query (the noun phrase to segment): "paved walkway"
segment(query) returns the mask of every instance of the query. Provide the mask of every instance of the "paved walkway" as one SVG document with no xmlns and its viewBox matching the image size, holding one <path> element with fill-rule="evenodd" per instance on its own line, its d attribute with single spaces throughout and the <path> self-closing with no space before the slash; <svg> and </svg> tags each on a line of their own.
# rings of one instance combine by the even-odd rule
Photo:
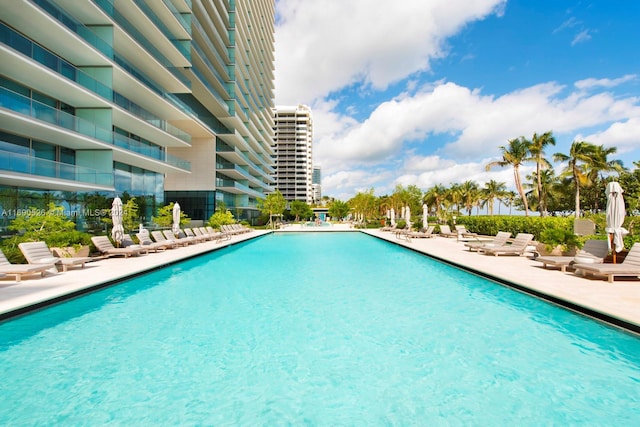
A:
<svg viewBox="0 0 640 427">
<path fill-rule="evenodd" d="M 634 279 L 623 280 L 617 279 L 615 283 L 609 283 L 602 279 L 584 278 L 570 272 L 564 273 L 554 269 L 544 270 L 542 265 L 528 257 L 500 256 L 499 257 L 482 255 L 466 250 L 464 244 L 454 239 L 439 237 L 427 239 L 398 240 L 394 233 L 375 230 L 365 230 L 366 233 L 449 262 L 514 285 L 564 304 L 580 307 L 634 330 L 640 333 L 640 280 Z M 0 318 L 7 317 L 10 313 L 98 286 L 110 283 L 204 253 L 241 242 L 271 232 L 262 230 L 256 230 L 219 243 L 207 242 L 132 258 L 113 257 L 89 263 L 84 269 L 72 269 L 64 273 L 50 274 L 43 278 L 36 276 L 24 279 L 20 283 L 0 278 Z M 318 227 L 291 225 L 279 231 L 286 232 L 312 232 L 358 231 L 347 225 L 338 225 Z"/>
<path fill-rule="evenodd" d="M 608 283 L 605 279 L 579 276 L 570 271 L 563 273 L 556 269 L 544 269 L 541 262 L 533 261 L 533 257 L 505 256 L 491 256 L 468 251 L 463 242 L 453 238 L 436 237 L 406 240 L 396 238 L 395 233 L 376 230 L 366 230 L 367 233 L 446 261 L 504 281 L 563 304 L 574 305 L 593 312 L 593 316 L 603 315 L 613 322 L 617 320 L 630 325 L 635 331 L 640 333 L 640 279 L 616 279 L 614 283 Z"/>
</svg>

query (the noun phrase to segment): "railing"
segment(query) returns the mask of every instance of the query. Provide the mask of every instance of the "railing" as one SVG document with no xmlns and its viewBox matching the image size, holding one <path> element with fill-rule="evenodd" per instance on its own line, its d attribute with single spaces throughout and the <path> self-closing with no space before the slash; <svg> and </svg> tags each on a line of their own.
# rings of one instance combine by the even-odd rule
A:
<svg viewBox="0 0 640 427">
<path fill-rule="evenodd" d="M 0 88 L 0 107 L 8 109 L 81 134 L 134 152 L 185 170 L 191 170 L 190 162 L 168 154 L 163 147 L 146 144 L 97 126 L 92 122 L 64 112 L 4 88 Z"/>
<path fill-rule="evenodd" d="M 106 186 L 113 186 L 114 180 L 113 173 L 99 172 L 95 169 L 38 158 L 33 156 L 0 150 L 0 170 L 33 175 L 67 180 Z"/>
<path fill-rule="evenodd" d="M 80 70 L 70 63 L 62 59 L 23 36 L 4 24 L 0 24 L 0 41 L 29 57 L 35 61 L 75 82 L 106 99 L 111 100 L 113 96 L 112 89 Z"/>
<path fill-rule="evenodd" d="M 70 30 L 92 45 L 109 58 L 113 58 L 113 47 L 108 43 L 102 39 L 93 31 L 82 23 L 78 21 L 73 17 L 64 12 L 47 0 L 31 0 L 38 5 Z"/>
</svg>

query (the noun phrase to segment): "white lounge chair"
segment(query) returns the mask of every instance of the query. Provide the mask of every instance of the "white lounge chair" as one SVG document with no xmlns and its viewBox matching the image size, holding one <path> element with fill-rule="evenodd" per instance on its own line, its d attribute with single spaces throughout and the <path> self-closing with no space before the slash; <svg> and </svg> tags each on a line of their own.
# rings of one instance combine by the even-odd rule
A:
<svg viewBox="0 0 640 427">
<path fill-rule="evenodd" d="M 52 252 L 44 241 L 38 241 L 36 242 L 21 242 L 18 246 L 25 258 L 29 264 L 54 264 L 65 272 L 69 268 L 78 266 L 84 268 L 86 263 L 94 260 L 90 257 L 57 257 L 52 254 Z"/>
<path fill-rule="evenodd" d="M 496 235 L 491 241 L 485 241 L 475 238 L 478 240 L 470 241 L 465 243 L 465 247 L 467 247 L 469 251 L 479 251 L 483 248 L 488 248 L 500 246 L 505 245 L 511 236 L 511 232 L 505 232 L 500 231 Z"/>
<path fill-rule="evenodd" d="M 116 248 L 111 242 L 107 236 L 92 236 L 91 239 L 98 251 L 104 255 L 109 256 L 123 256 L 126 258 L 130 256 L 136 256 L 140 255 L 144 251 L 140 248 L 128 248 L 124 247 Z"/>
<path fill-rule="evenodd" d="M 499 256 L 500 255 L 513 255 L 524 256 L 529 249 L 529 245 L 533 239 L 533 234 L 523 233 L 518 233 L 512 243 L 493 247 L 482 247 L 478 252 L 489 255 Z"/>
<path fill-rule="evenodd" d="M 20 282 L 24 276 L 40 273 L 43 278 L 47 271 L 55 268 L 55 263 L 31 264 L 11 264 L 4 254 L 0 249 L 0 274 L 7 276 L 15 276 L 15 281 Z"/>
<path fill-rule="evenodd" d="M 457 238 L 458 236 L 457 232 L 452 232 L 449 225 L 441 225 L 439 226 L 440 230 L 439 235 L 442 237 L 453 238 Z"/>
<path fill-rule="evenodd" d="M 613 282 L 615 277 L 636 277 L 640 278 L 640 242 L 635 242 L 622 262 L 618 264 L 602 263 L 604 264 L 580 263 L 572 264 L 576 274 L 580 274 L 584 276 L 590 275 L 606 277 L 609 283 Z"/>
<path fill-rule="evenodd" d="M 588 239 L 590 240 L 585 241 L 583 248 L 578 251 L 575 256 L 542 256 L 535 258 L 535 261 L 543 263 L 543 268 L 548 268 L 546 266 L 559 267 L 562 272 L 566 272 L 567 267 L 573 267 L 573 264 L 579 263 L 602 264 L 608 253 L 608 244 L 606 240 Z"/>
</svg>

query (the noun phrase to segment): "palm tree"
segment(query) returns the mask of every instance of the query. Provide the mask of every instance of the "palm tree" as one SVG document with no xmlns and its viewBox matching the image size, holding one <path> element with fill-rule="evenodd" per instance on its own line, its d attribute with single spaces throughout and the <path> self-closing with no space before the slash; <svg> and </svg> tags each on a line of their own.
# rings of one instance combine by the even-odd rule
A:
<svg viewBox="0 0 640 427">
<path fill-rule="evenodd" d="M 545 198 L 541 177 L 542 177 L 541 170 L 551 167 L 550 163 L 544 158 L 544 150 L 547 145 L 555 145 L 556 142 L 551 131 L 549 131 L 539 135 L 535 132 L 532 139 L 529 143 L 529 151 L 536 163 L 537 190 L 537 194 L 539 199 L 538 204 L 538 209 L 541 216 L 545 216 L 546 212 L 546 207 L 542 200 Z"/>
<path fill-rule="evenodd" d="M 480 198 L 480 194 L 478 184 L 473 181 L 466 181 L 460 185 L 460 190 L 461 200 L 468 212 L 468 215 L 471 216 L 472 208 L 477 205 Z"/>
<path fill-rule="evenodd" d="M 436 214 L 437 218 L 441 218 L 441 211 L 443 203 L 445 199 L 447 190 L 445 186 L 441 184 L 436 185 L 427 190 L 423 197 L 423 202 L 430 206 L 435 205 Z"/>
<path fill-rule="evenodd" d="M 597 149 L 595 145 L 584 141 L 574 141 L 570 148 L 569 155 L 562 153 L 557 153 L 552 156 L 555 161 L 568 162 L 567 166 L 560 176 L 572 176 L 575 184 L 575 217 L 580 218 L 580 188 L 590 184 L 589 174 L 588 173 L 590 165 L 597 153 Z"/>
<path fill-rule="evenodd" d="M 612 172 L 616 172 L 619 174 L 625 170 L 621 161 L 619 160 L 609 160 L 608 156 L 616 153 L 618 149 L 614 147 L 606 148 L 602 145 L 595 146 L 595 154 L 592 159 L 592 161 L 588 166 L 588 171 L 590 182 L 599 184 L 596 192 L 591 199 L 591 206 L 595 211 L 599 211 L 599 200 L 603 197 L 605 184 L 604 183 L 605 178 L 603 173 Z"/>
<path fill-rule="evenodd" d="M 485 199 L 488 205 L 488 211 L 489 215 L 493 215 L 494 200 L 503 196 L 506 190 L 506 183 L 498 182 L 494 180 L 489 180 L 485 185 L 482 191 Z"/>
<path fill-rule="evenodd" d="M 518 138 L 509 140 L 507 146 L 501 146 L 499 147 L 502 151 L 503 160 L 491 162 L 485 166 L 487 171 L 496 166 L 504 167 L 509 165 L 513 166 L 515 186 L 523 202 L 525 210 L 525 216 L 528 216 L 528 205 L 521 180 L 519 169 L 522 163 L 529 160 L 529 145 L 527 140 L 522 136 Z"/>
</svg>

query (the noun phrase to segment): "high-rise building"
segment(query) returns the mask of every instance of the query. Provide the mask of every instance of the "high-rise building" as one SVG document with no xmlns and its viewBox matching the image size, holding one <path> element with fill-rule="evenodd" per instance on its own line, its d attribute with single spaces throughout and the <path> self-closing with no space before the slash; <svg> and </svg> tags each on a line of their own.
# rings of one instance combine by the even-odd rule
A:
<svg viewBox="0 0 640 427">
<path fill-rule="evenodd" d="M 313 172 L 312 152 L 313 134 L 313 122 L 310 108 L 304 104 L 292 107 L 278 106 L 275 110 L 275 185 L 287 201 L 303 201 L 309 204 L 313 204 L 312 176 Z"/>
<path fill-rule="evenodd" d="M 316 165 L 317 166 L 313 166 L 312 178 L 312 182 L 313 202 L 315 204 L 319 203 L 322 197 L 321 169 L 321 167 Z"/>
<path fill-rule="evenodd" d="M 81 214 L 91 212 L 97 200 L 123 195 L 134 196 L 148 221 L 157 207 L 175 200 L 192 219 L 206 220 L 214 211 L 217 203 L 223 202 L 239 218 L 250 219 L 258 215 L 257 201 L 274 190 L 273 135 L 273 67 L 275 0 L 104 0 L 86 1 L 64 0 L 16 0 L 2 9 L 0 33 L 0 210 L 11 213 L 53 201 Z"/>
</svg>

